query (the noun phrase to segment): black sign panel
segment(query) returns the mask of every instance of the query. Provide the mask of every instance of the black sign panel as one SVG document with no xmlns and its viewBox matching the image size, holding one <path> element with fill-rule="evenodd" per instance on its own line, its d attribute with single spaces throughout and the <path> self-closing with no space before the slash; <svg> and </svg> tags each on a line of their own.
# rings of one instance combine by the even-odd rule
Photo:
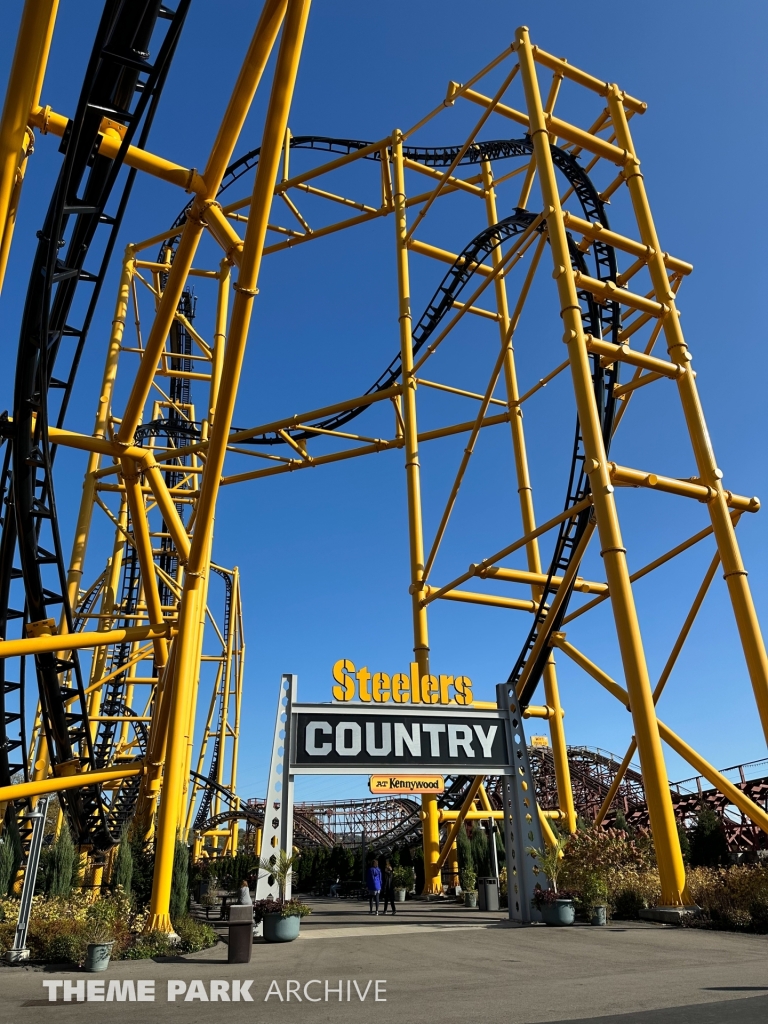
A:
<svg viewBox="0 0 768 1024">
<path fill-rule="evenodd" d="M 510 772 L 504 718 L 494 712 L 404 712 L 400 709 L 376 709 L 375 713 L 356 707 L 340 708 L 336 705 L 308 707 L 294 707 L 293 754 L 291 768 L 299 771 L 364 773 L 382 769 L 388 772 L 435 770 L 443 774 L 462 772 L 466 774 L 503 773 Z"/>
</svg>

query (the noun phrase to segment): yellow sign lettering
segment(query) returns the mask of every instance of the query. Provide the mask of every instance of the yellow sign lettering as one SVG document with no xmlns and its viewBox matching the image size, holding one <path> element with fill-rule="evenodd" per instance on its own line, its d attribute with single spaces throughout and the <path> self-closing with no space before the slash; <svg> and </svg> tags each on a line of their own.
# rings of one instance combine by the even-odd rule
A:
<svg viewBox="0 0 768 1024">
<path fill-rule="evenodd" d="M 456 704 L 464 706 L 473 704 L 472 680 L 465 676 L 421 674 L 418 663 L 410 662 L 408 673 L 400 672 L 390 674 L 383 672 L 371 672 L 366 665 L 357 670 L 353 660 L 339 659 L 332 667 L 333 680 L 332 693 L 334 701 L 347 702 L 357 700 L 366 703 L 384 704 L 391 701 L 398 704 Z"/>
</svg>

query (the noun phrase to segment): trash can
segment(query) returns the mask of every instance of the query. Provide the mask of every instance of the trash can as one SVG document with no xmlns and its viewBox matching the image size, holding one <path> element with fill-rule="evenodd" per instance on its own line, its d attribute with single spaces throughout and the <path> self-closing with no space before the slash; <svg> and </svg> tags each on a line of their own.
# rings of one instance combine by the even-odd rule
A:
<svg viewBox="0 0 768 1024">
<path fill-rule="evenodd" d="M 498 879 L 494 877 L 478 878 L 478 901 L 479 909 L 485 911 L 499 911 L 499 900 Z"/>
<path fill-rule="evenodd" d="M 228 963 L 250 963 L 253 945 L 253 905 L 234 905 L 229 907 Z"/>
</svg>

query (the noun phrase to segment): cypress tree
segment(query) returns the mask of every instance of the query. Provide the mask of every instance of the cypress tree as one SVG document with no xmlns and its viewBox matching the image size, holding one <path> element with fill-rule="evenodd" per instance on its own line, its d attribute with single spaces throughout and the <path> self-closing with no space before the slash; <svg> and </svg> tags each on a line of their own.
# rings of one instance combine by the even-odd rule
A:
<svg viewBox="0 0 768 1024">
<path fill-rule="evenodd" d="M 465 825 L 462 823 L 457 836 L 457 849 L 460 877 L 466 869 L 475 870 L 474 860 L 473 859 L 471 845 L 467 834 Z"/>
<path fill-rule="evenodd" d="M 133 857 L 126 829 L 122 835 L 115 860 L 112 878 L 112 888 L 121 887 L 128 896 L 131 892 L 133 869 Z"/>
<path fill-rule="evenodd" d="M 13 844 L 6 828 L 5 835 L 0 840 L 0 895 L 4 896 L 8 893 L 15 874 L 15 868 L 14 864 L 15 858 L 15 853 Z"/>
<path fill-rule="evenodd" d="M 473 861 L 475 865 L 475 871 L 479 877 L 484 877 L 490 875 L 489 860 L 489 853 L 487 837 L 484 829 L 480 827 L 475 822 L 472 832 L 470 843 Z"/>
<path fill-rule="evenodd" d="M 189 851 L 187 847 L 181 840 L 177 839 L 175 848 L 174 857 L 170 905 L 170 914 L 172 922 L 177 922 L 188 913 L 189 903 Z"/>
<path fill-rule="evenodd" d="M 48 863 L 48 872 L 46 882 L 46 893 L 51 896 L 69 896 L 72 888 L 72 880 L 75 863 L 75 848 L 66 821 L 64 821 L 59 835 L 52 847 Z"/>
</svg>

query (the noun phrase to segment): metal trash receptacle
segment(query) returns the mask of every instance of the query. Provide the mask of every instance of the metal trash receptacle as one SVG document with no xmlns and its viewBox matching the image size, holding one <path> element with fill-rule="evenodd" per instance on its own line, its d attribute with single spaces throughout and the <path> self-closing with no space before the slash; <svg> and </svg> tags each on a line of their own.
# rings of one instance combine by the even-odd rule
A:
<svg viewBox="0 0 768 1024">
<path fill-rule="evenodd" d="M 497 911 L 500 909 L 498 879 L 494 877 L 478 878 L 478 906 L 480 910 L 487 911 Z"/>
<path fill-rule="evenodd" d="M 228 963 L 250 963 L 253 945 L 253 907 L 251 903 L 247 905 L 232 905 L 229 909 L 228 948 Z"/>
</svg>

